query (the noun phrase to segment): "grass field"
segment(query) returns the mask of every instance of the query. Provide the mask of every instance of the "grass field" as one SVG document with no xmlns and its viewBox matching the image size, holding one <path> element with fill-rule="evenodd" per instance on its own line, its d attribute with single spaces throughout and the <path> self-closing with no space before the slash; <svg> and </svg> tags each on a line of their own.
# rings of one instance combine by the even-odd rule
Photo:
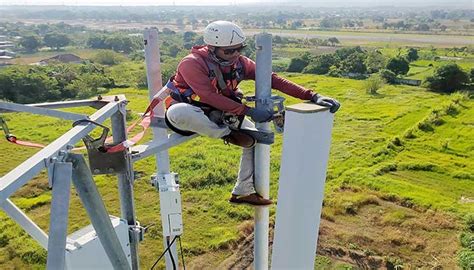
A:
<svg viewBox="0 0 474 270">
<path fill-rule="evenodd" d="M 376 96 L 365 93 L 362 81 L 301 74 L 285 74 L 286 77 L 304 86 L 341 100 L 342 109 L 336 114 L 328 173 L 318 263 L 321 269 L 346 269 L 355 263 L 350 258 L 333 256 L 328 250 L 334 247 L 401 264 L 408 268 L 442 266 L 446 269 L 456 269 L 456 253 L 460 247 L 457 239 L 462 227 L 461 219 L 467 214 L 474 212 L 474 204 L 465 202 L 461 198 L 474 199 L 474 148 L 472 142 L 474 135 L 474 100 L 463 94 L 443 95 L 429 92 L 422 88 L 407 86 L 384 86 Z M 183 246 L 187 262 L 196 269 L 216 269 L 227 258 L 231 256 L 248 233 L 248 221 L 253 219 L 253 208 L 228 205 L 227 200 L 236 176 L 240 151 L 237 147 L 224 145 L 220 140 L 198 138 L 170 150 L 172 170 L 181 176 L 184 223 Z M 153 158 L 137 162 L 134 168 L 141 175 L 135 184 L 135 193 L 137 217 L 143 226 L 152 225 L 140 247 L 141 267 L 147 270 L 162 251 L 161 228 L 158 193 L 149 183 L 149 176 L 155 172 Z M 0 264 L 2 269 L 28 268 L 41 269 L 45 268 L 46 253 L 20 228 L 0 211 Z M 6 118 L 12 131 L 19 138 L 44 143 L 50 142 L 70 128 L 70 122 L 50 118 L 23 114 L 8 114 Z M 48 188 L 46 174 L 42 173 L 14 195 L 12 199 L 36 222 L 47 231 L 51 194 Z M 4 175 L 38 150 L 19 147 L 1 140 L 0 145 L 0 175 Z M 116 179 L 111 176 L 100 176 L 95 179 L 111 215 L 120 215 Z M 110 94 L 124 93 L 130 101 L 128 107 L 135 116 L 146 108 L 148 92 L 129 88 L 112 90 Z M 271 154 L 271 195 L 274 199 L 277 195 L 282 136 L 277 135 Z M 78 198 L 73 190 L 68 231 L 72 232 L 88 224 L 87 218 Z M 251 93 L 254 82 L 243 82 L 242 87 L 246 93 Z M 77 112 L 92 113 L 92 109 L 72 109 Z M 287 97 L 287 104 L 298 103 L 296 99 Z M 420 61 L 419 74 L 423 73 L 424 63 Z M 275 209 L 274 205 L 270 210 L 273 219 Z M 435 247 L 443 242 L 443 249 Z"/>
</svg>

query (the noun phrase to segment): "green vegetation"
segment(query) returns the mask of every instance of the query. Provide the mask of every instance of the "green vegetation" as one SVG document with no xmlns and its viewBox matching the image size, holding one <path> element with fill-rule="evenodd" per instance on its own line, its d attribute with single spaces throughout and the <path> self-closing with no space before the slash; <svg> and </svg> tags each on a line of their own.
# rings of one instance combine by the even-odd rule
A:
<svg viewBox="0 0 474 270">
<path fill-rule="evenodd" d="M 59 64 L 44 66 L 16 66 L 3 69 L 0 70 L 0 98 L 19 103 L 34 103 L 46 101 L 53 101 L 74 98 L 83 98 L 92 96 L 106 91 L 104 87 L 109 87 L 113 85 L 112 81 L 108 78 L 104 76 L 104 70 L 102 67 L 89 63 L 84 64 L 70 65 Z"/>
<path fill-rule="evenodd" d="M 469 75 L 464 71 L 456 64 L 449 64 L 437 68 L 432 76 L 427 77 L 425 83 L 428 88 L 434 91 L 449 93 L 462 89 L 469 81 Z"/>
<path fill-rule="evenodd" d="M 244 27 L 286 29 L 273 36 L 274 69 L 290 80 L 341 101 L 342 107 L 335 118 L 317 260 L 316 269 L 357 269 L 354 265 L 370 269 L 451 268 L 455 265 L 468 270 L 473 260 L 474 212 L 473 198 L 474 164 L 473 132 L 474 104 L 472 92 L 454 92 L 460 89 L 469 89 L 473 82 L 474 47 L 461 45 L 438 48 L 424 44 L 419 47 L 393 42 L 360 40 L 384 37 L 379 33 L 362 33 L 357 30 L 390 32 L 398 38 L 428 38 L 449 39 L 459 32 L 469 34 L 469 28 L 455 28 L 467 23 L 464 11 L 420 11 L 416 18 L 402 11 L 366 11 L 361 19 L 359 11 L 341 10 L 342 19 L 328 9 L 325 14 L 309 9 L 303 13 L 289 11 L 256 15 L 247 11 L 240 22 Z M 76 10 L 41 12 L 11 8 L 15 11 L 6 15 L 93 19 L 102 14 L 98 30 L 63 23 L 38 25 L 0 22 L 0 35 L 18 37 L 20 57 L 14 60 L 17 65 L 0 70 L 0 98 L 25 103 L 90 97 L 100 93 L 108 95 L 125 94 L 129 101 L 129 121 L 136 120 L 148 104 L 147 82 L 142 49 L 141 30 L 104 30 L 104 19 L 122 19 L 134 22 L 157 19 L 152 8 L 145 14 L 134 8 L 80 12 Z M 230 205 L 227 201 L 236 176 L 240 150 L 216 140 L 200 137 L 170 150 L 172 171 L 180 173 L 184 224 L 183 247 L 187 262 L 197 269 L 221 269 L 221 262 L 229 258 L 252 233 L 253 208 Z M 202 44 L 202 37 L 195 31 L 217 16 L 221 19 L 234 19 L 235 15 L 217 14 L 210 8 L 185 12 L 179 7 L 159 11 L 163 81 L 173 75 L 180 60 L 194 44 Z M 154 159 L 147 159 L 133 165 L 138 177 L 135 183 L 136 212 L 141 225 L 149 227 L 145 239 L 140 245 L 141 267 L 148 269 L 162 250 L 162 243 L 158 193 L 148 182 L 155 169 Z M 44 269 L 47 253 L 4 213 L 0 211 L 0 268 Z M 47 144 L 71 128 L 69 121 L 19 113 L 2 115 L 17 138 Z M 47 232 L 51 195 L 44 171 L 10 198 Z M 35 153 L 38 149 L 19 147 L 2 140 L 0 144 L 0 176 L 4 174 Z M 95 179 L 110 214 L 120 216 L 116 179 L 112 176 L 100 176 Z M 271 154 L 271 198 L 277 197 L 282 141 L 282 135 L 277 135 Z M 81 64 L 53 63 L 43 67 L 26 65 L 58 54 L 54 49 L 74 53 L 87 60 Z M 72 190 L 69 234 L 89 223 L 79 199 Z M 427 88 L 394 84 L 400 77 L 427 81 Z M 444 36 L 393 33 L 402 31 L 446 32 Z M 254 39 L 250 36 L 244 54 L 255 59 Z M 63 32 L 69 41 L 55 44 L 45 39 Z M 241 87 L 246 94 L 252 94 L 253 82 L 242 82 Z M 90 115 L 94 110 L 90 108 L 76 108 L 66 110 Z M 279 93 L 287 98 L 286 105 L 301 101 Z M 321 28 L 341 27 L 332 31 L 315 31 Z M 273 220 L 276 211 L 274 206 L 269 209 Z M 361 80 L 346 78 L 350 72 Z M 347 42 L 349 36 L 362 38 Z M 144 141 L 152 138 L 148 132 Z"/>
<path fill-rule="evenodd" d="M 325 205 L 325 219 L 343 223 L 347 215 L 362 215 L 367 207 L 381 207 L 388 201 L 421 211 L 417 214 L 402 209 L 384 216 L 381 225 L 413 224 L 411 216 L 421 214 L 428 209 L 447 212 L 460 216 L 474 211 L 472 205 L 459 203 L 460 196 L 473 197 L 471 176 L 456 178 L 461 172 L 473 171 L 472 148 L 469 143 L 473 131 L 460 124 L 473 118 L 474 102 L 468 96 L 456 94 L 447 98 L 420 88 L 407 86 L 385 86 L 379 89 L 377 98 L 367 97 L 362 81 L 307 75 L 288 74 L 290 79 L 307 87 L 314 87 L 314 82 L 318 80 L 317 90 L 340 99 L 344 107 L 337 115 L 334 129 Z M 252 218 L 252 208 L 229 205 L 226 201 L 234 181 L 240 151 L 235 147 L 226 146 L 219 141 L 206 138 L 199 138 L 171 150 L 172 170 L 181 173 L 185 231 L 183 236 L 185 253 L 189 261 L 210 252 L 220 252 L 236 246 L 240 242 L 238 224 Z M 20 248 L 15 239 L 28 239 L 16 225 L 12 223 L 1 213 L 1 224 L 10 224 L 11 229 L 2 233 L 0 253 L 3 265 L 43 264 L 45 253 L 35 244 Z M 63 121 L 41 117 L 19 114 L 6 116 L 12 130 L 19 138 L 27 136 L 30 140 L 47 143 L 69 128 Z M 144 174 L 136 183 L 136 203 L 139 220 L 145 225 L 159 222 L 158 194 L 146 179 L 153 173 L 154 160 L 145 160 L 135 164 L 135 170 Z M 45 214 L 49 197 L 41 192 L 25 195 L 26 190 L 47 190 L 47 181 L 43 175 L 26 186 L 22 192 L 12 198 L 35 220 L 46 227 L 48 218 Z M 146 239 L 141 245 L 142 267 L 147 268 L 161 249 L 160 225 L 150 228 Z M 17 147 L 2 141 L 2 167 L 3 174 L 37 150 Z M 117 191 L 113 177 L 104 176 L 95 178 L 111 214 L 118 214 Z M 130 101 L 129 108 L 132 114 L 142 112 L 146 106 L 147 96 L 145 91 L 129 89 L 115 89 L 110 94 L 124 93 Z M 272 197 L 276 196 L 282 136 L 278 135 L 272 151 L 271 177 L 272 181 Z M 72 231 L 88 223 L 77 197 L 73 196 L 70 225 Z M 391 250 L 404 265 L 410 265 L 412 256 L 423 254 L 424 250 L 410 251 L 411 255 L 385 247 L 379 250 Z M 251 92 L 252 83 L 246 82 L 241 85 L 247 94 Z M 420 123 L 431 123 L 433 129 L 419 128 Z M 445 237 L 457 235 L 453 229 L 447 229 Z M 391 236 L 394 243 L 410 241 Z M 341 192 L 340 189 L 356 189 L 356 193 Z M 430 217 L 415 226 L 426 226 L 423 222 L 432 222 Z M 409 138 L 404 136 L 409 129 L 414 136 Z M 421 234 L 419 238 L 429 242 L 428 236 Z M 288 98 L 288 104 L 299 102 L 293 98 Z M 443 259 L 445 265 L 455 262 Z M 185 224 L 201 224 L 192 226 Z"/>
</svg>

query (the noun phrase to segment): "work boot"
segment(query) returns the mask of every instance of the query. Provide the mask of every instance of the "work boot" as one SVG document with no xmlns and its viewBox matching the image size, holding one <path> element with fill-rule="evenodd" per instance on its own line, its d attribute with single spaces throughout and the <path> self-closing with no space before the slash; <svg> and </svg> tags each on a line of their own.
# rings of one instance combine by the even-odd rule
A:
<svg viewBox="0 0 474 270">
<path fill-rule="evenodd" d="M 241 131 L 237 130 L 231 130 L 231 133 L 223 137 L 222 138 L 226 144 L 232 144 L 246 148 L 250 148 L 254 146 L 256 142 L 256 140 L 251 136 Z"/>
<path fill-rule="evenodd" d="M 232 194 L 231 198 L 229 200 L 230 203 L 239 204 L 247 204 L 257 206 L 271 205 L 273 203 L 272 200 L 263 198 L 262 196 L 257 193 L 251 193 L 253 194 L 245 195 L 238 195 Z"/>
</svg>

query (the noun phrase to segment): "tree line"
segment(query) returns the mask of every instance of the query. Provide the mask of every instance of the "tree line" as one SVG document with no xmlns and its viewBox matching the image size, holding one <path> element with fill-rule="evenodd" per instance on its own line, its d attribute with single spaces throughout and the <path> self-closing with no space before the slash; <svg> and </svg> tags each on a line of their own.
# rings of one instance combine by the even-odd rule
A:
<svg viewBox="0 0 474 270">
<path fill-rule="evenodd" d="M 293 72 L 326 75 L 334 77 L 347 77 L 364 79 L 368 77 L 372 74 L 376 74 L 382 78 L 385 82 L 393 84 L 397 82 L 396 78 L 399 78 L 407 74 L 410 68 L 410 62 L 419 59 L 418 50 L 414 48 L 410 48 L 394 57 L 389 58 L 385 56 L 378 50 L 365 50 L 358 46 L 337 49 L 334 53 L 315 56 L 308 52 L 303 53 L 301 56 L 292 58 L 286 72 Z M 428 76 L 423 83 L 428 89 L 439 92 L 451 93 L 457 90 L 471 88 L 474 78 L 474 69 L 471 69 L 470 74 L 454 63 L 450 63 L 436 68 L 432 76 Z"/>
</svg>

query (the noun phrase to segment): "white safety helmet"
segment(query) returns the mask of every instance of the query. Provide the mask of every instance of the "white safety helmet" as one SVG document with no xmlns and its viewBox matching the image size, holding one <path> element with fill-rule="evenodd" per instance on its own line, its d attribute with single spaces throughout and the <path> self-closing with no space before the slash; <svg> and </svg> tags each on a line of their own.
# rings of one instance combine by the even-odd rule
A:
<svg viewBox="0 0 474 270">
<path fill-rule="evenodd" d="M 241 28 L 235 24 L 231 22 L 227 21 L 216 21 L 211 23 L 205 28 L 204 33 L 204 42 L 208 45 L 219 47 L 234 46 L 232 45 L 242 44 L 246 38 Z"/>
</svg>

